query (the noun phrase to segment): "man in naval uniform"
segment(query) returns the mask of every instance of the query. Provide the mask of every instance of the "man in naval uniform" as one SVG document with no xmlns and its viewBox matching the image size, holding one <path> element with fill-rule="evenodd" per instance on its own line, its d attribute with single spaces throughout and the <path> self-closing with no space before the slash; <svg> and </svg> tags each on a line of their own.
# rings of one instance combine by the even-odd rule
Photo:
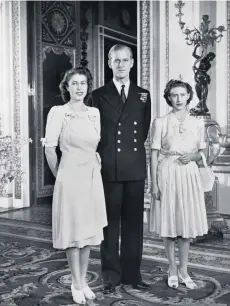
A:
<svg viewBox="0 0 230 306">
<path fill-rule="evenodd" d="M 144 283 L 141 278 L 140 269 L 142 256 L 143 240 L 144 189 L 146 176 L 146 154 L 144 144 L 148 134 L 151 117 L 151 103 L 149 91 L 146 90 L 132 83 L 129 78 L 130 70 L 133 66 L 134 62 L 132 51 L 129 47 L 122 45 L 115 45 L 110 49 L 108 57 L 108 63 L 113 72 L 113 79 L 107 84 L 93 91 L 93 105 L 99 109 L 101 118 L 101 140 L 98 147 L 98 151 L 101 157 L 102 163 L 102 174 L 106 203 L 108 221 L 108 225 L 104 230 L 104 240 L 101 245 L 101 259 L 103 283 L 104 285 L 103 290 L 105 294 L 114 293 L 116 286 L 122 283 L 131 285 L 136 289 L 145 290 L 149 288 L 148 284 Z M 119 256 L 119 232 L 121 235 L 121 247 Z"/>
</svg>

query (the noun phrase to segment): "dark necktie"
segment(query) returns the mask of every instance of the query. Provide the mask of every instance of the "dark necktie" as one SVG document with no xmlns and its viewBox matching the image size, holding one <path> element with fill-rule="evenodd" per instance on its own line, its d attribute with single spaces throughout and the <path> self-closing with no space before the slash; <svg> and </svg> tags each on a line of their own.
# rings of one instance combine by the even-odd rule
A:
<svg viewBox="0 0 230 306">
<path fill-rule="evenodd" d="M 121 91 L 120 96 L 121 96 L 121 100 L 124 104 L 126 102 L 125 89 L 124 91 L 125 85 L 122 85 L 121 87 Z"/>
</svg>

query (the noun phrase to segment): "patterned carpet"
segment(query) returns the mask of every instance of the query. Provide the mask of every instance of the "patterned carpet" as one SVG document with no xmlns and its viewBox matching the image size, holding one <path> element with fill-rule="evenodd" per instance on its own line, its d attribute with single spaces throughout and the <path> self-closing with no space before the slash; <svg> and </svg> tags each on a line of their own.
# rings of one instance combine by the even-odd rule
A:
<svg viewBox="0 0 230 306">
<path fill-rule="evenodd" d="M 67 263 L 65 252 L 54 250 L 52 246 L 51 215 L 51 207 L 42 206 L 0 213 L 0 306 L 74 306 L 70 289 L 71 280 L 70 273 Z M 201 243 L 192 244 L 189 256 L 189 271 L 198 285 L 198 290 L 188 290 L 181 284 L 178 289 L 172 289 L 167 286 L 167 261 L 162 240 L 149 234 L 145 230 L 142 270 L 143 279 L 151 285 L 151 290 L 144 293 L 127 286 L 122 286 L 111 296 L 102 296 L 102 284 L 100 276 L 100 256 L 98 248 L 94 248 L 91 253 L 88 275 L 88 282 L 98 298 L 93 302 L 88 302 L 88 305 L 109 306 L 144 306 L 179 305 L 183 306 L 190 305 L 200 306 L 204 305 L 217 306 L 230 306 L 230 240 L 213 239 L 209 238 Z"/>
<path fill-rule="evenodd" d="M 70 273 L 64 252 L 52 249 L 50 243 L 47 243 L 11 237 L 5 237 L 0 235 L 0 305 L 3 306 L 66 306 L 73 306 L 74 304 L 71 296 L 70 287 L 71 282 Z M 128 286 L 122 286 L 116 290 L 116 294 L 104 297 L 101 292 L 102 286 L 100 276 L 100 263 L 99 252 L 92 250 L 88 275 L 88 282 L 96 294 L 97 298 L 95 302 L 88 302 L 89 305 L 109 306 L 107 305 L 119 306 L 182 305 L 195 305 L 199 306 L 206 305 L 213 305 L 217 306 L 230 305 L 230 274 L 197 269 L 189 269 L 198 285 L 198 290 L 188 290 L 182 285 L 176 290 L 169 288 L 166 283 L 167 273 L 167 266 L 161 263 L 151 260 L 143 260 L 142 273 L 144 280 L 152 286 L 149 292 L 143 293 Z"/>
</svg>

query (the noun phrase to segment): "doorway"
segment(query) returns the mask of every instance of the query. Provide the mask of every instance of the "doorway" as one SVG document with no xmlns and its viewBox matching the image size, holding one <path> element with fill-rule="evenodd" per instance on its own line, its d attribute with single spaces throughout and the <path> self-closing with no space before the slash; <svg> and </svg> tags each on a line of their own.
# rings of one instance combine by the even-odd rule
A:
<svg viewBox="0 0 230 306">
<path fill-rule="evenodd" d="M 29 122 L 30 136 L 33 140 L 33 144 L 30 149 L 30 186 L 31 194 L 30 205 L 51 203 L 54 183 L 54 178 L 48 166 L 40 139 L 45 136 L 45 128 L 47 115 L 52 106 L 63 104 L 60 94 L 59 85 L 64 74 L 70 68 L 79 64 L 80 44 L 80 1 L 27 1 L 28 35 L 28 71 L 29 93 Z"/>
</svg>

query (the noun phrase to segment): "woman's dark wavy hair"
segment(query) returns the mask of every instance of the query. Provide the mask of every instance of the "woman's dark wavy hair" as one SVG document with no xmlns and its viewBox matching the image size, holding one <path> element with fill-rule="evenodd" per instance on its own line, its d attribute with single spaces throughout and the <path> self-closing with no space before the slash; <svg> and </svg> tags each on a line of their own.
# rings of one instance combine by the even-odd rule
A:
<svg viewBox="0 0 230 306">
<path fill-rule="evenodd" d="M 172 106 L 172 104 L 170 100 L 169 99 L 170 92 L 173 88 L 177 87 L 181 87 L 185 88 L 190 95 L 189 99 L 188 99 L 187 103 L 188 105 L 191 101 L 193 97 L 194 93 L 192 88 L 190 84 L 182 81 L 180 80 L 176 80 L 172 79 L 166 84 L 166 88 L 165 88 L 163 97 L 164 97 L 166 101 L 169 106 Z"/>
<path fill-rule="evenodd" d="M 69 102 L 70 98 L 70 94 L 68 90 L 67 91 L 68 84 L 70 80 L 75 74 L 84 75 L 86 76 L 88 86 L 87 93 L 84 99 L 84 103 L 87 105 L 90 105 L 91 103 L 92 89 L 93 84 L 93 80 L 92 75 L 88 68 L 80 66 L 71 69 L 66 72 L 59 86 L 60 92 L 61 90 L 61 95 L 64 102 Z"/>
</svg>

